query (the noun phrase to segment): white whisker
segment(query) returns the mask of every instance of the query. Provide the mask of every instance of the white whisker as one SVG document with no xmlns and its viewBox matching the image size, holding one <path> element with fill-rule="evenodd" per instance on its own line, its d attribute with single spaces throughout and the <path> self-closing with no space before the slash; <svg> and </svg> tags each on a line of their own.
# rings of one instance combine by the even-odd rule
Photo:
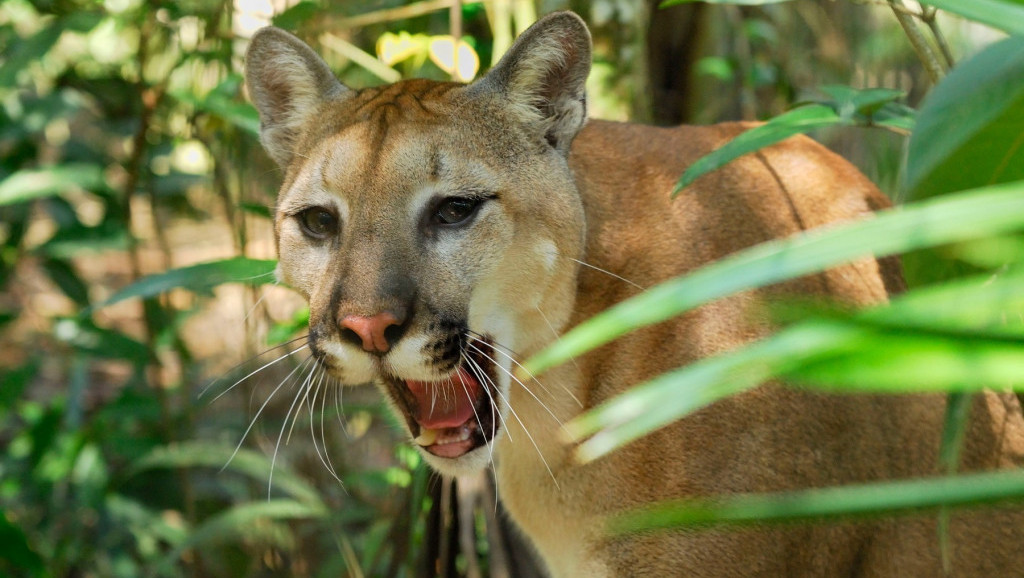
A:
<svg viewBox="0 0 1024 578">
<path fill-rule="evenodd" d="M 642 291 L 646 289 L 638 284 L 630 280 L 609 271 L 572 257 L 567 257 L 570 259 L 581 265 L 605 274 L 629 284 Z"/>
<path fill-rule="evenodd" d="M 215 397 L 210 403 L 212 404 L 235 387 L 249 378 L 263 370 L 307 348 L 308 344 L 302 346 L 279 357 L 253 371 L 237 381 Z M 261 354 L 262 355 L 279 348 L 284 347 L 304 338 L 298 338 L 272 348 Z M 213 381 L 202 390 L 198 397 L 201 398 L 207 393 L 209 389 L 219 381 L 219 379 Z M 235 365 L 228 373 L 248 362 L 248 361 Z"/>
<path fill-rule="evenodd" d="M 268 477 L 268 489 L 267 496 L 268 502 L 271 498 L 272 490 L 272 481 L 276 460 L 281 443 L 289 418 L 295 410 L 295 420 L 292 420 L 292 429 L 298 414 L 296 410 L 297 404 L 301 407 L 300 403 L 304 393 L 308 393 L 310 378 L 315 370 L 316 365 L 314 368 L 304 379 L 296 395 L 287 412 L 282 424 L 272 457 L 270 471 Z M 312 357 L 304 361 L 300 368 L 312 359 Z M 291 431 L 289 428 L 289 437 Z"/>
<path fill-rule="evenodd" d="M 472 358 L 461 351 L 460 354 L 465 361 L 466 365 L 481 385 L 491 401 L 492 413 L 492 426 L 493 428 L 495 413 L 494 409 L 495 407 L 494 398 L 490 391 L 492 388 L 497 390 L 497 386 L 486 374 Z M 496 415 L 511 442 L 513 438 L 501 413 L 497 411 Z M 492 436 L 495 434 L 492 429 Z"/>
<path fill-rule="evenodd" d="M 323 396 L 319 395 L 324 382 L 325 369 L 321 367 L 315 390 L 312 395 L 310 405 L 309 403 L 310 433 L 314 448 L 322 464 L 337 482 L 342 483 L 327 452 L 327 447 L 324 426 L 324 409 L 326 398 L 326 389 L 323 390 Z M 318 397 L 322 397 L 321 410 L 320 428 L 322 452 L 315 436 L 314 421 L 314 408 Z"/>
<path fill-rule="evenodd" d="M 270 394 L 258 410 L 246 429 L 231 455 L 221 470 L 222 471 L 227 468 L 241 447 L 249 432 L 251 431 L 259 417 L 278 391 L 287 383 L 293 374 L 306 364 L 307 359 L 294 368 L 279 384 Z"/>
<path fill-rule="evenodd" d="M 330 379 L 333 382 L 332 386 L 335 392 L 335 407 L 339 424 L 346 437 L 350 437 L 346 426 L 343 419 L 344 415 L 342 396 L 344 387 L 337 378 L 331 376 Z"/>
<path fill-rule="evenodd" d="M 263 301 L 266 297 L 266 293 L 264 292 L 248 311 L 244 317 L 242 322 L 245 323 L 256 309 Z"/>
<path fill-rule="evenodd" d="M 537 305 L 535 308 L 557 340 L 560 336 L 559 334 L 555 329 L 541 309 Z M 584 404 L 565 386 L 561 385 L 562 389 L 574 400 L 581 409 L 584 408 Z M 570 357 L 570 361 L 576 369 L 578 374 L 582 375 L 582 371 L 579 366 L 575 358 L 576 357 Z"/>
<path fill-rule="evenodd" d="M 524 423 L 518 415 L 508 399 L 502 394 L 499 387 L 487 376 L 485 372 L 481 371 L 487 381 L 493 385 L 495 391 L 504 402 L 512 415 L 520 425 L 536 450 L 543 464 L 548 472 L 556 487 L 559 488 L 559 484 L 538 445 Z M 467 360 L 471 366 L 478 365 L 471 357 L 467 356 Z M 509 431 L 506 427 L 506 433 Z"/>
<path fill-rule="evenodd" d="M 489 456 L 489 460 L 493 458 L 493 444 L 488 443 L 481 420 L 478 414 L 475 404 L 472 404 L 473 413 L 482 435 L 484 439 L 485 445 L 488 449 Z M 469 392 L 461 372 L 460 371 L 457 375 L 464 391 L 468 399 L 472 400 L 472 397 Z M 468 360 L 463 352 L 460 351 L 460 357 L 468 364 Z M 486 393 L 486 387 L 481 381 L 481 387 L 485 389 Z M 492 438 L 494 433 L 492 424 Z M 493 408 L 493 404 L 490 404 Z"/>
<path fill-rule="evenodd" d="M 513 375 L 513 373 L 502 367 L 499 363 L 480 348 L 472 343 L 467 341 L 467 345 L 492 362 L 496 367 L 509 376 L 509 379 L 519 384 L 529 395 L 535 399 L 554 420 L 560 427 L 563 427 L 562 422 L 544 402 L 535 394 L 530 389 L 527 385 Z M 543 385 L 537 382 L 543 389 Z"/>
</svg>

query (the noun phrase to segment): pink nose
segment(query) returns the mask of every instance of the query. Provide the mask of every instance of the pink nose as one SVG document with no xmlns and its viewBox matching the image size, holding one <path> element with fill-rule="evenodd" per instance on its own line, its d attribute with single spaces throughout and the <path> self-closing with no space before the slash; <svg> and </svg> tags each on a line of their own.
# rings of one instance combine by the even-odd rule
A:
<svg viewBox="0 0 1024 578">
<path fill-rule="evenodd" d="M 384 353 L 388 351 L 390 347 L 384 332 L 390 327 L 400 325 L 400 320 L 393 314 L 389 312 L 383 312 L 372 316 L 347 315 L 341 321 L 341 327 L 350 330 L 362 341 L 362 348 L 368 352 Z"/>
</svg>

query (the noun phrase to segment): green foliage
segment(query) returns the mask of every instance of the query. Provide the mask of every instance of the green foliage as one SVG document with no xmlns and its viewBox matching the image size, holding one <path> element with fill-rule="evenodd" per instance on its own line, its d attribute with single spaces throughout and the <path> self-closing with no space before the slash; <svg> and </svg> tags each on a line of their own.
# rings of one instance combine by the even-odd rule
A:
<svg viewBox="0 0 1024 578">
<path fill-rule="evenodd" d="M 1019 35 L 1024 34 L 1024 3 L 1020 0 L 974 0 L 967 2 L 960 0 L 923 0 L 923 4 L 930 5 L 1013 34 Z"/>
<path fill-rule="evenodd" d="M 1017 182 L 964 192 L 882 212 L 875 218 L 803 233 L 795 236 L 765 243 L 718 261 L 690 274 L 668 281 L 599 314 L 569 331 L 560 340 L 525 363 L 525 370 L 535 374 L 570 359 L 638 328 L 662 321 L 718 298 L 743 290 L 768 285 L 815 272 L 868 255 L 889 255 L 925 247 L 987 237 L 1024 229 L 1024 183 Z"/>
<path fill-rule="evenodd" d="M 820 89 L 833 100 L 806 104 L 769 120 L 762 125 L 748 130 L 687 168 L 672 193 L 677 194 L 701 176 L 719 168 L 741 156 L 778 142 L 797 134 L 804 134 L 817 129 L 839 126 L 881 126 L 910 131 L 913 126 L 913 114 L 908 108 L 897 104 L 896 100 L 902 96 L 901 92 L 889 89 L 874 89 L 858 90 L 843 86 L 827 86 Z"/>
<path fill-rule="evenodd" d="M 869 391 L 892 393 L 935 391 L 950 393 L 940 459 L 947 472 L 955 473 L 969 399 L 963 393 L 987 388 L 1023 390 L 1024 358 L 1022 343 L 1021 252 L 1016 250 L 1024 221 L 995 215 L 1001 211 L 1020 212 L 1024 189 L 1020 145 L 1024 127 L 1020 99 L 1024 78 L 1020 67 L 1021 37 L 1012 36 L 962 63 L 937 85 L 917 116 L 907 168 L 913 203 L 882 213 L 873 218 L 756 246 L 650 290 L 586 321 L 524 365 L 535 374 L 636 329 L 663 320 L 729 294 L 798 277 L 867 255 L 879 256 L 919 249 L 947 247 L 946 254 L 932 253 L 920 261 L 926 269 L 947 271 L 928 280 L 956 278 L 963 270 L 949 274 L 948 256 L 961 256 L 984 275 L 914 289 L 887 305 L 860 311 L 811 309 L 775 334 L 728 353 L 695 362 L 640 385 L 566 424 L 567 441 L 580 442 L 575 455 L 584 462 L 597 458 L 710 403 L 775 378 L 794 386 L 819 388 L 838 393 Z M 890 513 L 939 507 L 940 528 L 948 528 L 948 507 L 1024 497 L 1021 471 L 926 480 L 909 480 L 788 493 L 666 503 L 623 515 L 613 526 L 622 532 L 724 524 L 773 522 L 822 517 Z M 808 105 L 772 119 L 695 163 L 677 188 L 737 157 L 809 127 L 853 124 L 852 119 L 891 103 L 894 95 L 863 93 L 843 88 L 830 90 L 831 105 Z M 1020 3 L 994 1 L 977 3 L 927 2 L 1019 34 Z"/>
<path fill-rule="evenodd" d="M 391 449 L 386 410 L 360 399 L 334 410 L 326 397 L 296 395 L 310 380 L 307 366 L 291 362 L 287 347 L 257 356 L 211 386 L 212 395 L 195 400 L 211 363 L 234 352 L 204 350 L 191 341 L 186 325 L 206 314 L 214 288 L 241 285 L 246 318 L 259 336 L 234 348 L 255 350 L 290 339 L 308 325 L 308 309 L 271 317 L 260 308 L 257 292 L 272 281 L 273 261 L 257 259 L 280 174 L 258 150 L 259 118 L 244 97 L 234 34 L 242 16 L 231 3 L 204 0 L 182 3 L 6 0 L 0 8 L 0 384 L 0 574 L 18 576 L 337 576 L 413 576 L 424 564 L 429 472 L 409 447 Z M 954 192 L 856 225 L 761 247 L 654 290 L 572 333 L 530 367 L 550 366 L 566 355 L 731 292 L 805 273 L 862 255 L 958 242 L 943 252 L 979 271 L 998 270 L 994 283 L 973 278 L 913 292 L 887 308 L 852 313 L 811 308 L 771 338 L 660 377 L 569 425 L 584 457 L 596 457 L 710 402 L 778 376 L 805 387 L 966 390 L 1017 376 L 1019 326 L 998 321 L 1020 310 L 1021 281 L 1015 269 L 1024 257 L 1020 207 L 1021 39 L 1015 35 L 957 67 L 922 106 L 910 145 L 907 178 L 914 199 Z M 345 2 L 342 8 L 305 0 L 274 16 L 272 22 L 312 38 L 332 14 L 363 19 L 344 43 L 324 40 L 324 54 L 346 82 L 358 88 L 377 80 L 371 71 L 449 79 L 445 63 L 430 60 L 430 41 L 456 34 L 445 14 L 422 3 Z M 959 504 L 1020 495 L 1018 479 L 979 478 L 892 483 L 892 501 L 873 500 L 870 488 L 839 488 L 812 495 L 739 497 L 735 503 L 669 505 L 654 518 L 623 519 L 624 527 L 780 519 Z M 770 121 L 696 164 L 685 180 L 790 134 L 825 126 L 880 126 L 911 131 L 913 118 L 897 91 L 826 86 L 823 98 Z M 515 14 L 472 3 L 464 5 L 461 38 L 486 62 L 536 16 L 533 4 L 517 3 Z M 745 61 L 712 57 L 705 68 L 752 89 L 776 88 L 791 103 L 796 92 L 784 66 L 751 56 Z M 1019 35 L 1022 6 L 1020 0 L 927 3 Z M 271 442 L 307 421 L 315 437 L 273 453 L 236 446 L 244 432 L 268 426 Z M 367 55 L 381 38 L 427 40 L 396 72 Z M 771 23 L 751 17 L 742 22 L 744 43 L 784 45 Z M 957 457 L 956 413 L 952 411 L 943 451 L 953 470 Z M 227 231 L 213 253 L 197 227 L 212 222 Z M 348 463 L 351 445 L 379 448 L 364 464 Z M 908 367 L 933 379 L 910 384 L 890 378 Z M 338 444 L 332 422 L 348 418 L 353 439 Z M 606 12 L 625 11 L 626 2 L 595 3 Z M 325 474 L 331 458 L 344 488 Z M 610 34 L 594 28 L 598 48 Z M 598 66 L 613 71 L 618 63 L 605 58 Z M 732 4 L 763 5 L 783 2 L 749 0 Z"/>
<path fill-rule="evenodd" d="M 791 1 L 789 0 L 664 0 L 659 5 L 660 8 L 665 8 L 681 4 L 699 2 L 705 2 L 711 4 L 729 4 L 755 6 L 781 3 Z"/>
<path fill-rule="evenodd" d="M 228 283 L 242 283 L 257 285 L 274 282 L 273 273 L 277 261 L 253 259 L 242 257 L 234 257 L 228 259 L 199 264 L 172 270 L 163 273 L 148 276 L 122 289 L 102 303 L 99 307 L 105 307 L 127 299 L 140 297 L 147 298 L 155 297 L 175 288 L 183 288 L 202 293 L 208 293 L 215 287 Z"/>
<path fill-rule="evenodd" d="M 942 478 L 834 487 L 774 494 L 743 495 L 716 500 L 693 500 L 659 504 L 646 509 L 621 515 L 611 523 L 611 531 L 618 533 L 673 529 L 682 526 L 690 527 L 732 525 L 747 525 L 768 522 L 788 522 L 836 517 L 891 515 L 895 513 L 911 514 L 944 506 L 989 504 L 1021 499 L 1024 494 L 1024 474 L 1017 471 L 965 475 L 955 478 Z"/>
<path fill-rule="evenodd" d="M 932 91 L 922 105 L 921 119 L 909 142 L 906 181 L 908 200 L 917 200 L 964 189 L 1024 179 L 1024 148 L 1020 144 L 1024 130 L 1024 36 L 1007 38 L 996 43 L 953 70 L 945 80 Z"/>
</svg>

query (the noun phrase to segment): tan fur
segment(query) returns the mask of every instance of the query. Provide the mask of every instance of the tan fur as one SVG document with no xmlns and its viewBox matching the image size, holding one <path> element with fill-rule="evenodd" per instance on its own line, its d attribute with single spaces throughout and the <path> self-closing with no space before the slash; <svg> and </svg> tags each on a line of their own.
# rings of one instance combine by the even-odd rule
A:
<svg viewBox="0 0 1024 578">
<path fill-rule="evenodd" d="M 382 376 L 422 380 L 442 379 L 451 372 L 424 353 L 441 339 L 440 320 L 455 319 L 525 358 L 551 343 L 559 332 L 648 287 L 752 245 L 837 221 L 862 218 L 888 203 L 872 184 L 845 161 L 806 138 L 795 138 L 747 156 L 701 179 L 673 201 L 670 189 L 686 166 L 747 128 L 741 124 L 665 129 L 592 121 L 585 128 L 582 83 L 589 61 L 589 38 L 580 19 L 561 12 L 534 25 L 489 76 L 469 86 L 415 80 L 358 92 L 324 80 L 321 64 L 300 42 L 278 30 L 254 37 L 247 79 L 265 125 L 264 142 L 285 170 L 277 217 L 281 278 L 310 299 L 311 348 L 346 385 L 375 381 L 401 417 L 400 392 Z M 711 406 L 589 465 L 576 465 L 559 439 L 559 424 L 653 376 L 766 335 L 758 305 L 777 293 L 821 295 L 860 305 L 879 303 L 903 285 L 894 261 L 868 259 L 821 274 L 723 299 L 671 321 L 638 331 L 520 387 L 498 371 L 503 419 L 493 452 L 499 493 L 511 516 L 540 552 L 553 576 L 942 576 L 936 515 L 866 521 L 646 535 L 611 539 L 603 534 L 604 522 L 614 512 L 669 498 L 785 490 L 937 474 L 936 459 L 945 404 L 941 396 L 824 396 L 769 384 Z M 1024 514 L 1008 509 L 955 512 L 952 518 L 952 575 L 966 577 L 1024 575 Z M 1015 397 L 987 394 L 976 397 L 962 469 L 983 470 L 1020 464 L 1024 455 L 1024 423 Z M 401 312 L 403 332 L 385 355 L 367 354 L 338 329 L 342 315 L 373 315 L 382 311 Z M 452 232 L 423 225 L 433 199 L 478 189 L 498 195 L 482 204 L 471 225 Z M 298 226 L 297 212 L 310 206 L 327 207 L 339 217 L 339 231 L 327 242 L 311 242 Z M 487 467 L 490 451 L 483 447 L 455 460 L 423 455 L 439 471 L 451 475 Z M 299 90 L 281 89 L 282 77 L 292 78 Z M 514 363 L 501 357 L 501 368 L 511 372 Z"/>
</svg>

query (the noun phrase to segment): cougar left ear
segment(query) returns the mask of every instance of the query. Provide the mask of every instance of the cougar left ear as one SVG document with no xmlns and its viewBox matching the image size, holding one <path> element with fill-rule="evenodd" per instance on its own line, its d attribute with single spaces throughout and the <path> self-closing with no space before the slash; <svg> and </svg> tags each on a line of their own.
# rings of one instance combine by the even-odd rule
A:
<svg viewBox="0 0 1024 578">
<path fill-rule="evenodd" d="M 471 86 L 469 90 L 479 92 L 495 92 L 505 97 L 513 112 L 526 122 L 537 126 L 552 147 L 567 155 L 572 141 L 586 120 L 585 84 L 591 66 L 591 37 L 583 19 L 571 12 L 557 12 L 542 18 L 522 34 L 495 67 L 486 75 Z"/>
<path fill-rule="evenodd" d="M 279 166 L 286 168 L 291 162 L 300 132 L 305 123 L 324 101 L 337 97 L 349 91 L 335 77 L 325 62 L 306 44 L 288 32 L 274 27 L 267 27 L 259 30 L 252 38 L 246 54 L 246 81 L 251 98 L 259 113 L 261 122 L 260 139 L 264 147 Z"/>
</svg>

